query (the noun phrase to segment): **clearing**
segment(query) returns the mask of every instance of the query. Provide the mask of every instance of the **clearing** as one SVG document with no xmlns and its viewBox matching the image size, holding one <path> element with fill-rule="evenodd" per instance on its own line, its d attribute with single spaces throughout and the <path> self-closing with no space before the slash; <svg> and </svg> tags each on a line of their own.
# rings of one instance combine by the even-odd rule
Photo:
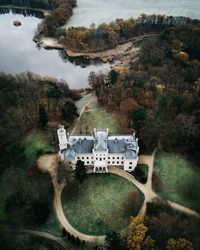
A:
<svg viewBox="0 0 200 250">
<path fill-rule="evenodd" d="M 83 233 L 93 235 L 105 235 L 110 230 L 118 231 L 127 226 L 131 215 L 137 215 L 143 203 L 144 198 L 141 192 L 132 184 L 123 178 L 112 174 L 90 174 L 80 188 L 78 184 L 74 182 L 70 185 L 65 187 L 62 193 L 62 204 L 65 215 L 70 224 L 77 230 Z"/>
<path fill-rule="evenodd" d="M 200 186 L 200 169 L 187 160 L 182 156 L 177 155 L 175 154 L 161 153 L 156 156 L 155 163 L 155 170 L 157 174 L 157 179 L 159 178 L 159 183 L 160 188 L 155 186 L 155 181 L 153 181 L 153 189 L 162 197 L 169 200 L 173 201 L 190 208 L 194 209 L 198 211 L 200 210 L 200 192 L 199 194 Z"/>
</svg>

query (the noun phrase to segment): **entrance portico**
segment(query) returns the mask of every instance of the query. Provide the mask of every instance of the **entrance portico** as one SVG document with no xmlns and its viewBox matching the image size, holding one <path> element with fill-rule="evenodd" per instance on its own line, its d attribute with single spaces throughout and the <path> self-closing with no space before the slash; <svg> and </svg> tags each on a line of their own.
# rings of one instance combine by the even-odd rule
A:
<svg viewBox="0 0 200 250">
<path fill-rule="evenodd" d="M 107 162 L 105 161 L 95 161 L 94 164 L 94 173 L 104 173 L 108 172 L 107 166 Z"/>
</svg>

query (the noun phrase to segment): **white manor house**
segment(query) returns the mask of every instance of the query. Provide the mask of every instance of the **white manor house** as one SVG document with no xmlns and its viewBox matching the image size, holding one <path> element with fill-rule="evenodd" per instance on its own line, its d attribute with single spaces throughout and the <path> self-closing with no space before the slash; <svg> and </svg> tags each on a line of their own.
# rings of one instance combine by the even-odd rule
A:
<svg viewBox="0 0 200 250">
<path fill-rule="evenodd" d="M 94 132 L 89 135 L 70 135 L 66 133 L 64 126 L 59 126 L 57 131 L 59 142 L 59 154 L 62 160 L 68 161 L 74 166 L 79 159 L 84 162 L 86 166 L 93 166 L 96 173 L 103 173 L 108 172 L 108 166 L 113 166 L 120 167 L 129 172 L 133 171 L 137 165 L 139 148 L 138 144 L 138 140 L 135 136 L 135 134 L 131 135 L 109 135 L 109 130 L 101 131 L 94 129 Z"/>
</svg>

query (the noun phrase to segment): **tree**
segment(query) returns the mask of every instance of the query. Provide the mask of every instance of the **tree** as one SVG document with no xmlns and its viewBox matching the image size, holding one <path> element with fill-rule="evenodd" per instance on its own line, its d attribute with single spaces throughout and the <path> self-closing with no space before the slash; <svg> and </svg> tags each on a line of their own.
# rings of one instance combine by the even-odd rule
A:
<svg viewBox="0 0 200 250">
<path fill-rule="evenodd" d="M 139 132 L 145 123 L 145 122 L 147 118 L 147 112 L 144 107 L 141 106 L 141 107 L 136 108 L 133 112 L 132 110 L 131 116 L 133 124 L 133 128 L 137 131 Z"/>
<path fill-rule="evenodd" d="M 82 184 L 85 179 L 87 175 L 87 168 L 84 163 L 83 161 L 79 160 L 78 160 L 76 164 L 75 173 L 75 177 L 77 181 L 81 184 Z"/>
<path fill-rule="evenodd" d="M 62 94 L 62 93 L 57 83 L 55 82 L 57 81 L 51 80 L 48 83 L 48 88 L 47 86 L 46 94 L 49 100 L 50 99 L 55 101 L 53 102 L 56 102 L 61 98 Z M 48 110 L 49 108 L 49 101 L 48 103 Z"/>
<path fill-rule="evenodd" d="M 43 105 L 39 105 L 39 123 L 41 128 L 44 129 L 45 128 L 48 121 L 48 119 L 46 111 L 44 106 Z"/>
<path fill-rule="evenodd" d="M 62 237 L 66 237 L 67 236 L 67 232 L 65 228 L 63 226 L 62 233 Z"/>
<path fill-rule="evenodd" d="M 174 239 L 169 239 L 167 243 L 166 249 L 169 250 L 193 250 L 192 243 L 189 241 L 183 238 L 180 238 L 176 240 Z"/>
<path fill-rule="evenodd" d="M 143 242 L 142 245 L 142 250 L 156 250 L 157 248 L 156 247 L 155 240 L 153 239 L 149 236 L 147 236 Z"/>
<path fill-rule="evenodd" d="M 1 188 L 5 191 L 2 197 L 5 202 L 4 209 L 5 217 L 8 223 L 12 223 L 18 227 L 41 225 L 46 222 L 50 213 L 52 208 L 53 192 L 53 187 L 51 179 L 48 174 L 42 174 L 38 173 L 32 176 L 28 175 L 26 171 L 22 169 L 9 168 L 3 176 L 2 184 Z"/>
<path fill-rule="evenodd" d="M 74 118 L 78 116 L 77 109 L 76 105 L 72 102 L 70 101 L 66 101 L 64 105 L 62 107 L 61 111 L 63 119 L 67 120 L 71 122 L 73 122 L 73 120 L 76 119 Z"/>
<path fill-rule="evenodd" d="M 58 183 L 60 183 L 65 180 L 65 181 L 70 182 L 72 181 L 73 177 L 73 172 L 72 168 L 69 163 L 70 162 L 66 162 L 60 161 L 59 163 L 58 161 L 57 174 L 57 179 Z"/>
<path fill-rule="evenodd" d="M 105 239 L 107 248 L 113 250 L 118 250 L 122 249 L 121 250 L 125 248 L 122 248 L 122 240 L 120 234 L 114 231 L 112 231 L 107 234 Z"/>
<path fill-rule="evenodd" d="M 108 87 L 113 85 L 117 82 L 119 74 L 117 71 L 113 70 L 111 70 L 110 72 L 109 70 L 108 77 L 106 84 Z"/>
<path fill-rule="evenodd" d="M 129 233 L 127 239 L 127 243 L 128 249 L 140 250 L 143 242 L 145 238 L 146 233 L 148 230 L 148 229 L 144 224 L 144 217 L 142 216 L 137 216 L 135 217 L 131 217 L 131 221 L 129 225 Z"/>
</svg>

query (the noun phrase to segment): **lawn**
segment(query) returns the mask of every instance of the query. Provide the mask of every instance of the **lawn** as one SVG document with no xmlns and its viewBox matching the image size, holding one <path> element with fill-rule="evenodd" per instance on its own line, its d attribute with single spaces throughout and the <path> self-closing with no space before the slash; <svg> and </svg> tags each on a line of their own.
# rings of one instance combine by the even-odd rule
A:
<svg viewBox="0 0 200 250">
<path fill-rule="evenodd" d="M 160 190 L 157 190 L 160 195 L 164 198 L 169 200 L 174 201 L 185 206 L 200 211 L 200 168 L 196 167 L 192 163 L 188 161 L 182 156 L 177 155 L 173 154 L 161 153 L 156 156 L 155 165 L 155 170 L 157 174 L 161 181 L 160 184 Z M 154 183 L 153 187 L 155 191 L 156 189 L 155 182 Z"/>
<path fill-rule="evenodd" d="M 119 123 L 115 115 L 111 113 L 107 113 L 106 111 L 101 108 L 93 108 L 85 112 L 84 112 L 80 120 L 77 125 L 75 133 L 86 133 L 85 127 L 87 127 L 88 131 L 89 132 L 93 131 L 93 128 L 102 129 L 110 128 L 109 129 L 109 131 L 112 133 L 120 133 L 121 131 L 121 127 L 120 129 Z"/>
<path fill-rule="evenodd" d="M 104 235 L 110 230 L 118 231 L 127 226 L 131 215 L 136 215 L 143 204 L 143 194 L 132 184 L 126 180 L 118 176 L 110 174 L 90 174 L 83 184 L 81 188 L 76 184 L 74 183 L 64 189 L 62 195 L 62 203 L 65 214 L 71 225 L 81 232 L 93 235 Z"/>
</svg>

